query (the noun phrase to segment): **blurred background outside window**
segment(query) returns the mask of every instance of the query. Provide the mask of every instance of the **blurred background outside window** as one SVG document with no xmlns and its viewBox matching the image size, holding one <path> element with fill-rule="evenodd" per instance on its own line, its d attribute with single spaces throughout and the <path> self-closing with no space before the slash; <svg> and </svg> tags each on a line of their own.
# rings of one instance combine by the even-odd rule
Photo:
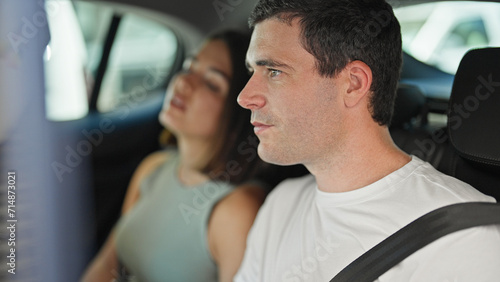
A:
<svg viewBox="0 0 500 282">
<path fill-rule="evenodd" d="M 46 5 L 51 37 L 44 56 L 46 75 L 46 113 L 48 120 L 61 121 L 80 119 L 89 113 L 89 100 L 111 21 L 115 13 L 110 7 L 103 7 L 94 2 L 47 0 Z M 96 108 L 101 112 L 108 112 L 125 105 L 129 106 L 145 100 L 150 95 L 162 95 L 166 79 L 170 73 L 176 57 L 178 44 L 176 36 L 168 27 L 145 17 L 129 14 L 120 14 L 121 19 L 117 33 L 114 39 L 106 71 L 101 86 Z"/>
<path fill-rule="evenodd" d="M 500 11 L 500 3 L 476 2 L 469 2 L 463 1 L 459 2 L 448 1 L 444 2 L 436 2 L 399 8 L 395 9 L 395 13 L 401 25 L 403 40 L 403 49 L 413 57 L 425 63 L 451 74 L 455 73 L 462 57 L 470 49 L 489 46 L 500 46 Z"/>
</svg>

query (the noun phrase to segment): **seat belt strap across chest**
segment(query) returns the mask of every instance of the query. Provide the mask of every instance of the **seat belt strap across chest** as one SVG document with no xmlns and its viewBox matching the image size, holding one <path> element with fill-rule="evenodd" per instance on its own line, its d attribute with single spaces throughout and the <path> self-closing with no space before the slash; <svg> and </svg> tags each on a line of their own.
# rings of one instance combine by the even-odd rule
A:
<svg viewBox="0 0 500 282">
<path fill-rule="evenodd" d="M 465 203 L 455 204 L 443 207 L 426 214 L 407 225 L 380 243 L 369 250 L 346 267 L 333 278 L 329 282 L 372 282 L 387 271 L 421 248 L 442 237 L 453 232 L 473 227 L 487 225 L 500 224 L 500 204 L 481 202 L 471 202 Z"/>
</svg>

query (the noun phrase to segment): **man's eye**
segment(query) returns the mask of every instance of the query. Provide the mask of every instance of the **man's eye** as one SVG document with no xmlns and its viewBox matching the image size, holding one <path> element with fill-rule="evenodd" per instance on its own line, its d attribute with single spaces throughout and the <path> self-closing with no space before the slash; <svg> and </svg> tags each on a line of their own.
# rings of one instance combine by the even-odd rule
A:
<svg viewBox="0 0 500 282">
<path fill-rule="evenodd" d="M 271 77 L 275 77 L 279 75 L 280 73 L 281 75 L 281 71 L 273 69 L 269 69 L 269 76 Z"/>
</svg>

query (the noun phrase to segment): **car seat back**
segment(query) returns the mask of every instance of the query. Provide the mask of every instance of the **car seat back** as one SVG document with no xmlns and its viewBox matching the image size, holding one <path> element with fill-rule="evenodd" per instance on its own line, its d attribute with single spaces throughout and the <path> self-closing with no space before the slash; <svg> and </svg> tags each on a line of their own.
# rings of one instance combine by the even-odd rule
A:
<svg viewBox="0 0 500 282">
<path fill-rule="evenodd" d="M 449 145 L 439 165 L 438 169 L 449 175 L 453 176 L 470 184 L 483 193 L 493 196 L 500 202 L 500 48 L 487 48 L 469 51 L 463 58 L 456 74 L 449 103 L 447 132 L 449 137 Z"/>
</svg>

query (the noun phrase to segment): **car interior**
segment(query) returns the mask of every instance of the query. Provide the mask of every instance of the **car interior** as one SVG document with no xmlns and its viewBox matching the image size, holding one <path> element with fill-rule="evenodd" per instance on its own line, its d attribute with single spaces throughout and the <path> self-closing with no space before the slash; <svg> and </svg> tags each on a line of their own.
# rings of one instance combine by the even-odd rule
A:
<svg viewBox="0 0 500 282">
<path fill-rule="evenodd" d="M 214 30 L 231 27 L 247 29 L 247 18 L 256 1 L 230 0 L 203 1 L 199 0 L 173 1 L 137 0 L 46 0 L 24 6 L 11 0 L 0 3 L 0 35 L 8 40 L 0 46 L 1 69 L 0 78 L 2 121 L 0 131 L 0 161 L 3 179 L 5 171 L 15 169 L 21 179 L 27 174 L 24 194 L 20 190 L 19 213 L 25 213 L 25 232 L 18 240 L 24 240 L 27 254 L 32 258 L 19 263 L 24 267 L 33 269 L 13 281 L 77 281 L 89 261 L 99 249 L 118 219 L 127 187 L 133 172 L 145 156 L 164 147 L 165 131 L 157 120 L 168 82 L 205 36 Z M 500 1 L 421 1 L 400 0 L 391 2 L 401 23 L 404 49 L 402 71 L 390 131 L 394 141 L 402 150 L 432 164 L 437 169 L 470 184 L 480 191 L 500 201 L 500 54 Z M 297 165 L 272 171 L 266 179 L 272 186 L 287 178 L 301 176 L 307 173 L 303 166 Z M 32 77 L 39 84 L 31 85 L 26 96 L 14 96 L 15 89 L 7 83 L 19 77 Z M 28 66 L 19 58 L 29 51 L 41 58 Z M 432 18 L 449 18 L 448 24 L 433 25 Z M 45 23 L 35 16 L 41 11 L 47 15 Z M 4 280 L 6 271 L 1 271 L 0 280 Z M 18 66 L 20 73 L 11 71 Z"/>
</svg>

